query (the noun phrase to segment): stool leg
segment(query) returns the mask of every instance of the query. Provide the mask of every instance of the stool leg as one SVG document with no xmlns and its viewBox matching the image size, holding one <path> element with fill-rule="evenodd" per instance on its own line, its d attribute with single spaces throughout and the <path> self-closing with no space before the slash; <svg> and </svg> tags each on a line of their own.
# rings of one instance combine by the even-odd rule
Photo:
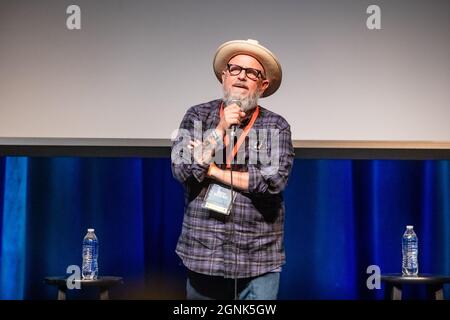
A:
<svg viewBox="0 0 450 320">
<path fill-rule="evenodd" d="M 436 285 L 432 286 L 429 286 L 428 289 L 430 298 L 437 300 L 444 300 L 443 286 L 441 285 Z"/>
<path fill-rule="evenodd" d="M 402 298 L 402 286 L 399 284 L 395 284 L 392 286 L 391 295 L 391 300 L 401 300 Z"/>
<path fill-rule="evenodd" d="M 108 288 L 100 288 L 100 300 L 109 300 L 109 292 Z"/>
<path fill-rule="evenodd" d="M 66 287 L 64 286 L 60 286 L 62 287 L 58 287 L 58 294 L 57 299 L 60 300 L 66 300 Z"/>
</svg>

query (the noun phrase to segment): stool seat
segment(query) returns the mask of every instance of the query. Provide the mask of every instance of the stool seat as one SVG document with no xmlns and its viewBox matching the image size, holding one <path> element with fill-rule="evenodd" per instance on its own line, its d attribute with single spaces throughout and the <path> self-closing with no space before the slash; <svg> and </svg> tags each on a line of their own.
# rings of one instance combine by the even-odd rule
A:
<svg viewBox="0 0 450 320">
<path fill-rule="evenodd" d="M 93 280 L 81 279 L 70 279 L 71 283 L 80 283 L 80 288 L 87 287 L 98 287 L 100 291 L 99 296 L 101 300 L 109 300 L 109 291 L 110 287 L 123 282 L 123 278 L 115 276 L 103 276 Z M 57 276 L 53 277 L 46 277 L 44 280 L 46 284 L 58 287 L 58 300 L 66 300 L 67 286 L 67 276 Z"/>
<path fill-rule="evenodd" d="M 434 299 L 439 300 L 443 300 L 443 285 L 446 283 L 450 283 L 450 276 L 443 275 L 425 274 L 419 274 L 416 276 L 404 276 L 399 273 L 394 273 L 390 274 L 383 274 L 379 277 L 381 281 L 386 283 L 387 287 L 387 292 L 392 300 L 401 300 L 402 296 L 402 285 L 426 285 L 429 293 Z"/>
</svg>

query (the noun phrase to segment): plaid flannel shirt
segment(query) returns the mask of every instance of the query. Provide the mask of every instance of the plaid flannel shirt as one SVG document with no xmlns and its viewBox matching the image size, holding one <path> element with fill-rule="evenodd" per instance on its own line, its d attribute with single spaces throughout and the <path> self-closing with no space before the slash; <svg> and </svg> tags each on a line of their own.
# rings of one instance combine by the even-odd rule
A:
<svg viewBox="0 0 450 320">
<path fill-rule="evenodd" d="M 172 150 L 172 172 L 175 178 L 183 184 L 185 192 L 185 209 L 181 235 L 178 240 L 176 252 L 188 269 L 202 274 L 232 278 L 252 277 L 280 268 L 285 262 L 284 239 L 284 217 L 285 211 L 283 195 L 293 163 L 294 155 L 289 124 L 283 117 L 260 106 L 260 113 L 254 124 L 252 129 L 278 129 L 279 164 L 275 167 L 270 164 L 257 162 L 252 164 L 248 162 L 250 152 L 271 152 L 272 142 L 271 138 L 250 145 L 248 135 L 241 148 L 245 148 L 245 164 L 237 165 L 232 170 L 249 172 L 249 184 L 247 193 L 237 189 L 232 212 L 227 219 L 216 218 L 214 212 L 201 206 L 209 184 L 217 182 L 205 176 L 210 165 L 195 162 L 191 156 L 188 161 L 177 163 L 173 159 L 182 156 L 183 148 L 180 147 L 180 143 L 188 144 L 187 138 L 180 133 L 173 139 Z M 219 110 L 222 100 L 215 100 L 189 108 L 179 126 L 194 139 L 194 121 L 201 124 L 203 131 L 216 128 L 220 120 Z M 218 164 L 220 168 L 225 168 L 225 164 Z"/>
</svg>

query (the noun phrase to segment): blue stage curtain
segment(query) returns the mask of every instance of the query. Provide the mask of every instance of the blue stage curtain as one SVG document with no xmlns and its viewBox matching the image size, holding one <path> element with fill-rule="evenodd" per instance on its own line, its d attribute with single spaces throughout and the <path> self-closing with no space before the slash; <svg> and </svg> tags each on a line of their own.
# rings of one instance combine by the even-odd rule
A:
<svg viewBox="0 0 450 320">
<path fill-rule="evenodd" d="M 111 298 L 176 299 L 184 297 L 185 271 L 174 251 L 182 222 L 184 200 L 182 186 L 171 176 L 170 159 L 111 158 L 25 158 L 6 157 L 0 159 L 0 272 L 2 299 L 52 299 L 56 297 L 56 289 L 45 285 L 43 279 L 47 276 L 65 275 L 68 265 L 81 265 L 81 242 L 87 228 L 95 228 L 100 242 L 99 261 L 100 275 L 115 275 L 124 277 L 124 283 L 111 291 Z M 401 273 L 401 238 L 407 224 L 413 224 L 419 239 L 419 268 L 422 273 L 450 274 L 450 161 L 326 160 L 296 160 L 285 194 L 286 209 L 285 242 L 288 263 L 283 267 L 279 299 L 383 299 L 383 290 L 367 290 L 367 266 L 378 265 L 383 273 Z M 82 293 L 69 291 L 69 297 L 78 298 Z M 19 266 L 15 273 L 10 272 L 13 265 Z M 423 294 L 411 291 L 411 296 Z M 447 287 L 445 297 L 450 298 Z M 15 177 L 21 177 L 21 185 Z"/>
<path fill-rule="evenodd" d="M 28 159 L 23 157 L 16 157 L 12 158 L 7 158 L 4 162 L 4 182 L 2 208 L 2 226 L 0 254 L 0 299 L 22 299 L 24 296 L 25 268 L 27 261 L 25 254 L 26 250 L 26 237 L 27 193 Z"/>
</svg>

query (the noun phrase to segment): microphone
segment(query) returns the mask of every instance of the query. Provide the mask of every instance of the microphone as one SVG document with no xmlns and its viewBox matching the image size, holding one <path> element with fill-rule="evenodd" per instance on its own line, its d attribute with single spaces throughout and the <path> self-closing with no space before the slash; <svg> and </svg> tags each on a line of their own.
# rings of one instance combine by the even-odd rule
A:
<svg viewBox="0 0 450 320">
<path fill-rule="evenodd" d="M 227 105 L 228 106 L 232 104 L 236 104 L 241 108 L 242 106 L 241 101 L 238 99 L 231 99 Z M 235 136 L 237 128 L 237 124 L 232 124 L 230 127 L 231 130 L 230 131 L 231 136 Z"/>
</svg>

